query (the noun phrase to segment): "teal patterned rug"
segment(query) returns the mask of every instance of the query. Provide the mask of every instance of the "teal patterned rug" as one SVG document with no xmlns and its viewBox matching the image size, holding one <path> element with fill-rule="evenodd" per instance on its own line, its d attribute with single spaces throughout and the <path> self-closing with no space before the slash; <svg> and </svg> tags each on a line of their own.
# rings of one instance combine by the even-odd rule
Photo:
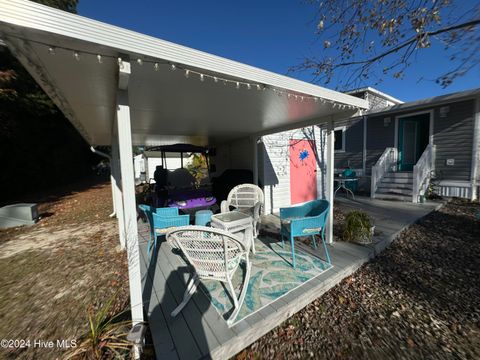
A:
<svg viewBox="0 0 480 360">
<path fill-rule="evenodd" d="M 291 251 L 290 246 L 286 241 L 284 249 L 279 241 L 265 236 L 261 240 L 257 239 L 255 243 L 256 255 L 250 254 L 250 260 L 252 264 L 251 274 L 244 302 L 235 322 L 240 321 L 305 283 L 331 268 L 325 261 L 301 249 L 301 246 L 295 246 L 296 260 L 296 270 L 291 265 Z M 221 282 L 212 280 L 201 280 L 204 286 L 200 286 L 220 314 L 227 319 L 233 309 L 233 302 L 226 288 Z M 245 266 L 236 271 L 232 282 L 238 296 L 240 292 L 245 272 Z M 323 256 L 322 248 L 320 243 L 319 249 L 315 251 Z"/>
</svg>

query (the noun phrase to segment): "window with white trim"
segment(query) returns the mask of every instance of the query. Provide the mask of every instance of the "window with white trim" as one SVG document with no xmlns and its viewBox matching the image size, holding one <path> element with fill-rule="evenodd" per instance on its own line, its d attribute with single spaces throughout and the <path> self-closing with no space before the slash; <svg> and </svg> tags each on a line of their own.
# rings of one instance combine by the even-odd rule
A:
<svg viewBox="0 0 480 360">
<path fill-rule="evenodd" d="M 337 152 L 344 152 L 345 150 L 345 135 L 346 127 L 344 126 L 342 127 L 338 127 L 334 129 L 334 150 Z"/>
</svg>

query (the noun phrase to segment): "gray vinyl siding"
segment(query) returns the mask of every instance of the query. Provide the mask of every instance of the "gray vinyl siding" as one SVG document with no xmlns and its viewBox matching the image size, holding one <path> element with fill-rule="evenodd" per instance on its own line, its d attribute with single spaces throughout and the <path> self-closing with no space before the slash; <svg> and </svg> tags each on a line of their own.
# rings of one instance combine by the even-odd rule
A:
<svg viewBox="0 0 480 360">
<path fill-rule="evenodd" d="M 440 107 L 434 108 L 434 143 L 436 146 L 436 171 L 442 179 L 465 181 L 470 181 L 471 172 L 474 122 L 474 99 L 460 102 L 448 104 L 449 110 L 445 117 L 440 117 Z M 446 159 L 455 159 L 454 166 L 446 166 Z"/>
<path fill-rule="evenodd" d="M 365 121 L 361 118 L 349 126 L 348 124 L 345 131 L 345 151 L 336 151 L 334 156 L 336 169 L 343 169 L 348 167 L 356 169 L 360 169 L 363 168 L 363 121 Z"/>
<path fill-rule="evenodd" d="M 370 173 L 371 169 L 375 164 L 387 147 L 393 147 L 395 143 L 395 115 L 385 115 L 374 117 L 369 117 L 367 120 L 367 124 L 366 165 L 367 173 Z M 386 127 L 384 121 L 385 118 L 390 118 L 390 122 Z"/>
</svg>

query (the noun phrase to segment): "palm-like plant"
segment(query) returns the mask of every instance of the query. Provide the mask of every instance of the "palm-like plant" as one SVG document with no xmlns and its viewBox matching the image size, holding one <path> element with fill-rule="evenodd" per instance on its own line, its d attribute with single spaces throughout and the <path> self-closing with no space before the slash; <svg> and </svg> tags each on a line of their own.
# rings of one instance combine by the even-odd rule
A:
<svg viewBox="0 0 480 360">
<path fill-rule="evenodd" d="M 88 310 L 89 331 L 81 336 L 76 348 L 66 355 L 65 359 L 93 359 L 128 358 L 132 345 L 126 338 L 131 321 L 118 321 L 123 314 L 123 312 L 110 317 L 110 311 L 117 295 L 113 295 L 96 313 L 91 306 Z"/>
</svg>

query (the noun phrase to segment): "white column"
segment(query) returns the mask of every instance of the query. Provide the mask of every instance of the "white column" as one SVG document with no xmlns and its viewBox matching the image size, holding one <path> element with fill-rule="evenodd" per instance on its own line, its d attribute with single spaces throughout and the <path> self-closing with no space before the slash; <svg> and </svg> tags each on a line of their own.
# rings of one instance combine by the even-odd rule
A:
<svg viewBox="0 0 480 360">
<path fill-rule="evenodd" d="M 117 121 L 115 120 L 112 132 L 111 159 L 112 190 L 113 192 L 116 215 L 118 222 L 120 245 L 121 249 L 125 249 L 126 243 L 125 234 L 126 234 L 124 218 L 123 198 L 122 191 L 122 182 L 120 170 L 119 151 L 118 138 L 117 125 Z"/>
<path fill-rule="evenodd" d="M 258 177 L 259 179 L 258 170 L 258 150 L 257 137 L 253 137 L 252 139 L 253 145 L 252 151 L 253 159 L 253 183 L 256 185 L 258 185 Z"/>
<path fill-rule="evenodd" d="M 326 151 L 327 179 L 326 183 L 326 197 L 329 202 L 330 206 L 329 211 L 329 215 L 327 219 L 326 232 L 326 239 L 327 243 L 333 243 L 333 217 L 334 195 L 334 125 L 333 120 L 330 120 L 327 128 Z"/>
<path fill-rule="evenodd" d="M 122 181 L 123 209 L 126 245 L 128 262 L 128 273 L 130 289 L 130 297 L 132 320 L 134 325 L 143 321 L 143 310 L 142 293 L 138 236 L 134 173 L 131 131 L 130 114 L 130 109 L 128 105 L 128 92 L 119 90 L 117 94 L 117 115 L 118 143 L 120 159 L 120 169 Z"/>
<path fill-rule="evenodd" d="M 366 167 L 367 147 L 367 116 L 363 116 L 363 147 L 362 160 L 362 164 L 363 176 L 366 176 Z"/>
</svg>

